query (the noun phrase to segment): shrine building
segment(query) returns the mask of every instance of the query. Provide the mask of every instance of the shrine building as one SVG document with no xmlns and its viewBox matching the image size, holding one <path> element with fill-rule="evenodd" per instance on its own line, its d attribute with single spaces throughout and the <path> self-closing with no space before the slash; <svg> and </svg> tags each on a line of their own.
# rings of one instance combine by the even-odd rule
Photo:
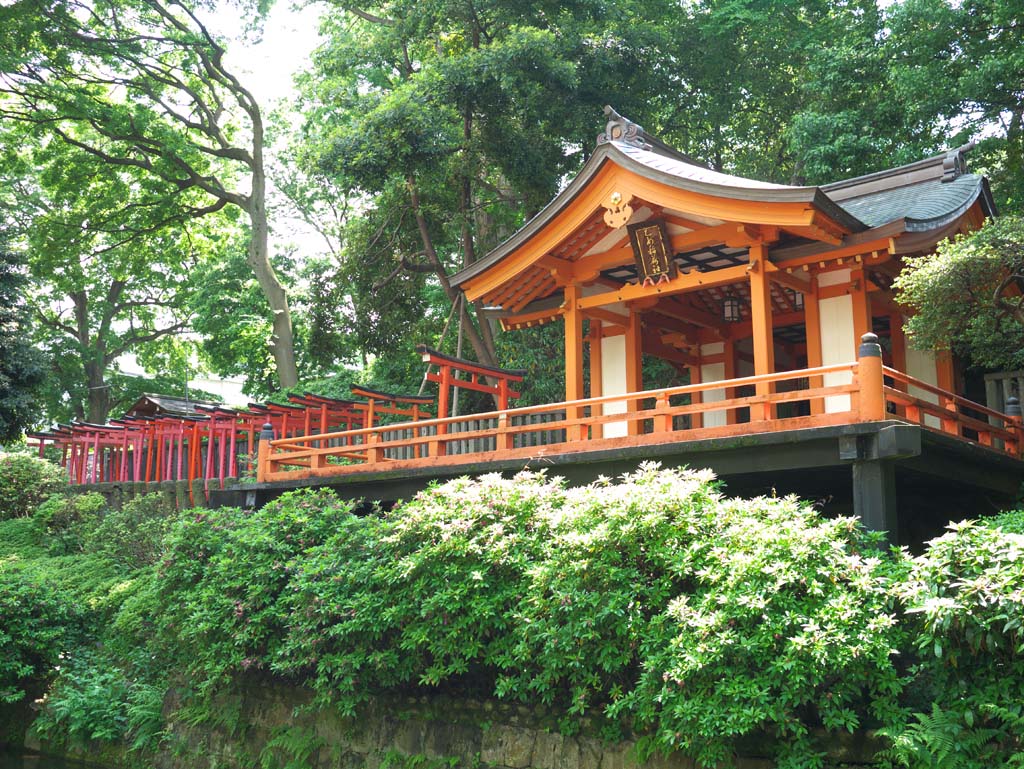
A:
<svg viewBox="0 0 1024 769">
<path fill-rule="evenodd" d="M 33 438 L 59 448 L 72 483 L 163 484 L 181 499 L 255 505 L 295 486 L 330 486 L 343 495 L 385 502 L 407 497 L 428 483 L 460 475 L 545 468 L 576 483 L 618 474 L 646 461 L 713 469 L 734 494 L 796 493 L 834 514 L 854 514 L 895 542 L 918 543 L 941 532 L 947 521 L 1011 507 L 1024 477 L 1024 432 L 1018 403 L 993 375 L 987 396 L 967 398 L 968 383 L 949 352 L 915 349 L 903 335 L 908 310 L 898 304 L 892 285 L 907 258 L 931 253 L 943 239 L 978 228 L 996 213 L 986 178 L 967 172 L 964 147 L 897 168 L 819 186 L 786 186 L 718 173 L 667 146 L 607 107 L 607 124 L 585 166 L 546 207 L 483 259 L 452 277 L 452 284 L 507 331 L 554 324 L 564 342 L 565 400 L 523 407 L 516 404 L 528 372 L 490 367 L 420 347 L 426 369 L 420 394 L 400 395 L 353 387 L 353 400 L 294 394 L 287 403 L 251 404 L 245 409 L 211 407 L 186 415 L 161 413 L 96 425 L 63 425 Z M 474 391 L 494 406 L 482 413 L 458 413 L 459 391 Z M 655 358 L 675 369 L 675 382 L 653 381 Z M 238 484 L 257 446 L 256 484 Z"/>
</svg>

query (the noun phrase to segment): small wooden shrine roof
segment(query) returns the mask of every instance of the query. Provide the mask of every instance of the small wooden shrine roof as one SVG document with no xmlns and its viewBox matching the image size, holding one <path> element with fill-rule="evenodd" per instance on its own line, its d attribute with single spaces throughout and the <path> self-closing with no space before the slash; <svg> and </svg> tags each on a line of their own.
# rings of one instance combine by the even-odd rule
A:
<svg viewBox="0 0 1024 769">
<path fill-rule="evenodd" d="M 192 416 L 197 414 L 200 409 L 214 409 L 221 405 L 216 403 L 159 394 L 145 393 L 126 412 L 126 416 L 143 417 L 166 416 Z"/>
</svg>

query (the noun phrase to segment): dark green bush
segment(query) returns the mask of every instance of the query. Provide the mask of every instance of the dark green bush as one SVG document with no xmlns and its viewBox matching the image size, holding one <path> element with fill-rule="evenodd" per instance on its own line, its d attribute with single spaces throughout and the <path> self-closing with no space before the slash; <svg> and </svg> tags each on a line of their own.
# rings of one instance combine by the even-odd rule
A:
<svg viewBox="0 0 1024 769">
<path fill-rule="evenodd" d="M 908 579 L 895 589 L 906 605 L 907 619 L 918 657 L 913 671 L 920 707 L 909 722 L 886 730 L 894 743 L 888 755 L 899 765 L 920 769 L 984 769 L 997 766 L 1024 767 L 1024 517 L 1021 511 L 980 522 L 954 524 L 948 533 L 930 542 L 925 553 L 914 559 Z"/>
<path fill-rule="evenodd" d="M 227 508 L 213 510 L 197 509 L 184 512 L 165 539 L 166 553 L 157 567 L 155 591 L 139 598 L 159 611 L 155 618 L 162 633 L 155 640 L 198 674 L 196 679 L 202 689 L 211 689 L 224 681 L 227 676 L 252 666 L 266 666 L 289 634 L 293 621 L 282 600 L 304 555 L 356 520 L 351 513 L 352 503 L 340 500 L 328 490 L 291 492 L 253 512 Z"/>
<path fill-rule="evenodd" d="M 51 554 L 60 555 L 82 552 L 84 541 L 90 531 L 97 525 L 107 510 L 105 498 L 99 493 L 91 492 L 83 494 L 54 494 L 40 504 L 32 516 L 46 536 L 45 541 Z"/>
<path fill-rule="evenodd" d="M 78 606 L 33 572 L 27 571 L 14 559 L 0 560 L 0 669 L 0 702 L 17 701 L 24 696 L 26 682 L 50 677 L 64 655 L 71 652 L 81 641 L 83 636 L 83 616 Z"/>
<path fill-rule="evenodd" d="M 163 546 L 162 541 L 177 516 L 177 510 L 159 494 L 149 494 L 126 501 L 121 510 L 111 509 L 85 534 L 83 543 L 86 551 L 102 555 L 132 571 L 158 562 Z"/>
<path fill-rule="evenodd" d="M 28 516 L 33 514 L 39 505 L 51 495 L 67 487 L 67 477 L 64 470 L 51 462 L 22 453 L 0 454 L 0 521 L 8 519 Z"/>
</svg>

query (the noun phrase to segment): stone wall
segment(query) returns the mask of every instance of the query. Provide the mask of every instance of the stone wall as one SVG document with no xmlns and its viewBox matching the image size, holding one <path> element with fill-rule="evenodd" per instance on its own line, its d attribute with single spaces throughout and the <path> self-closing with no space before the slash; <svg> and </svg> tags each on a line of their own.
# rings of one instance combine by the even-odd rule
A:
<svg viewBox="0 0 1024 769">
<path fill-rule="evenodd" d="M 556 715 L 544 708 L 447 697 L 389 697 L 375 701 L 352 719 L 331 710 L 310 708 L 311 695 L 305 690 L 274 681 L 247 681 L 235 694 L 221 698 L 216 709 L 217 725 L 188 726 L 175 694 L 169 695 L 164 708 L 171 726 L 169 738 L 159 756 L 144 759 L 141 764 L 154 769 L 245 769 L 252 767 L 328 769 L 443 769 L 487 767 L 515 769 L 693 769 L 693 763 L 681 756 L 657 757 L 638 764 L 633 740 L 610 743 L 591 735 L 564 736 L 555 729 Z M 831 766 L 867 767 L 879 745 L 861 735 L 851 735 L 827 745 Z M 85 745 L 59 747 L 42 743 L 30 733 L 27 748 L 82 759 L 98 759 L 102 751 L 105 769 L 117 764 L 116 751 Z M 736 761 L 736 769 L 773 769 L 773 761 L 752 754 Z"/>
</svg>

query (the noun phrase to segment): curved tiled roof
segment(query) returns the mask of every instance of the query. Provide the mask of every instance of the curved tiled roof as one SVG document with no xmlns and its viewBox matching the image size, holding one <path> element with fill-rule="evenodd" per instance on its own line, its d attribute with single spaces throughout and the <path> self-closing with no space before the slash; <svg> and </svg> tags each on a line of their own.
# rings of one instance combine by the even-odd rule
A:
<svg viewBox="0 0 1024 769">
<path fill-rule="evenodd" d="M 985 177 L 967 173 L 964 156 L 970 145 L 909 164 L 821 186 L 794 186 L 758 181 L 711 170 L 661 142 L 608 107 L 604 111 L 610 118 L 606 132 L 598 137 L 597 149 L 574 178 L 544 208 L 513 235 L 473 265 L 452 276 L 451 283 L 456 287 L 488 270 L 534 237 L 567 205 L 575 199 L 606 163 L 612 163 L 643 177 L 679 189 L 726 199 L 772 203 L 809 203 L 850 233 L 860 233 L 898 221 L 901 232 L 937 232 L 959 218 L 980 198 L 984 215 L 997 213 Z"/>
<path fill-rule="evenodd" d="M 922 231 L 941 226 L 962 215 L 984 192 L 984 177 L 973 174 L 964 174 L 950 181 L 934 179 L 841 201 L 838 205 L 871 227 L 876 227 L 901 219 L 906 220 L 906 230 L 911 231 Z"/>
<path fill-rule="evenodd" d="M 642 149 L 622 142 L 610 142 L 618 151 L 647 167 L 678 178 L 715 186 L 736 189 L 813 190 L 814 188 L 792 186 L 760 181 L 718 172 L 649 150 Z"/>
</svg>

